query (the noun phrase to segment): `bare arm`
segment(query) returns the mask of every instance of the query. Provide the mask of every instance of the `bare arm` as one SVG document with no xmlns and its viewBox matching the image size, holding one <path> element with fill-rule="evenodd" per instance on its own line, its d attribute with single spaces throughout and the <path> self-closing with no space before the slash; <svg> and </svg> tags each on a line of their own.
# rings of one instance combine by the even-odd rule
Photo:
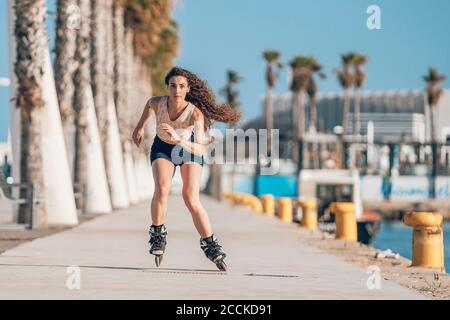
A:
<svg viewBox="0 0 450 320">
<path fill-rule="evenodd" d="M 144 136 L 144 129 L 146 124 L 152 115 L 154 116 L 156 115 L 155 110 L 155 106 L 157 102 L 157 98 L 153 97 L 148 100 L 145 106 L 140 119 L 133 132 L 133 140 L 135 144 L 139 147 L 142 140 Z"/>
<path fill-rule="evenodd" d="M 144 128 L 146 124 L 152 115 L 156 115 L 155 104 L 156 106 L 157 101 L 157 97 L 151 97 L 147 102 L 145 106 L 140 119 L 136 127 L 139 128 Z"/>
</svg>

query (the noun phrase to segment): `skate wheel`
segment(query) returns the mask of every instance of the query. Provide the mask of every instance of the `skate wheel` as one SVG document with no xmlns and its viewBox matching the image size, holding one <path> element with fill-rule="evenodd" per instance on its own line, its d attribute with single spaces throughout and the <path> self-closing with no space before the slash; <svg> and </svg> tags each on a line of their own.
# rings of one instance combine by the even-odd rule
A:
<svg viewBox="0 0 450 320">
<path fill-rule="evenodd" d="M 156 255 L 155 258 L 155 263 L 157 267 L 159 267 L 163 259 L 163 255 Z"/>
<path fill-rule="evenodd" d="M 219 270 L 225 272 L 227 270 L 227 266 L 223 260 L 221 260 L 217 262 L 216 265 Z"/>
</svg>

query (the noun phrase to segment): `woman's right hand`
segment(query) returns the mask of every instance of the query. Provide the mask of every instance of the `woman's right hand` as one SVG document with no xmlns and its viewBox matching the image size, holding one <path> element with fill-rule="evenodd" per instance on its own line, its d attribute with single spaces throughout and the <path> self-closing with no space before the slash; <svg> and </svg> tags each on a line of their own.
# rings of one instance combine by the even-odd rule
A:
<svg viewBox="0 0 450 320">
<path fill-rule="evenodd" d="M 133 133 L 133 137 L 132 135 L 133 140 L 137 147 L 139 147 L 141 143 L 144 136 L 144 128 L 136 127 Z"/>
</svg>

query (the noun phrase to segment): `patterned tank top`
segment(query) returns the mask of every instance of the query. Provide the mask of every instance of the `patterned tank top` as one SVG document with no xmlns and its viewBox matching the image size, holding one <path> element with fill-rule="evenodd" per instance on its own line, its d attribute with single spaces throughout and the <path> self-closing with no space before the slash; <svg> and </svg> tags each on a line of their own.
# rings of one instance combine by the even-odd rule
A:
<svg viewBox="0 0 450 320">
<path fill-rule="evenodd" d="M 156 133 L 160 139 L 168 143 L 172 144 L 176 144 L 176 141 L 173 140 L 170 135 L 163 130 L 158 127 L 162 123 L 167 123 L 172 126 L 181 138 L 185 140 L 189 140 L 193 132 L 194 128 L 194 124 L 191 124 L 191 117 L 193 113 L 195 107 L 192 103 L 188 102 L 188 106 L 186 107 L 178 118 L 173 121 L 170 119 L 168 111 L 168 96 L 163 96 L 160 100 L 158 104 L 156 115 Z"/>
</svg>

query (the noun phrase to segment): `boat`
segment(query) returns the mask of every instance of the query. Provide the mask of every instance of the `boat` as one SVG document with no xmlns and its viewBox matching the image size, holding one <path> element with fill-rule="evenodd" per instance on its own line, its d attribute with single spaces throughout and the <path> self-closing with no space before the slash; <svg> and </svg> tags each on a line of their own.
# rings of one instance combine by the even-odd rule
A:
<svg viewBox="0 0 450 320">
<path fill-rule="evenodd" d="M 315 169 L 306 169 L 300 171 L 298 178 L 298 200 L 316 199 L 318 206 L 319 229 L 326 232 L 334 232 L 334 215 L 331 214 L 330 209 L 331 204 L 338 201 L 347 202 L 353 202 L 355 206 L 355 213 L 357 221 L 358 241 L 365 244 L 369 244 L 380 228 L 381 222 L 381 215 L 377 212 L 364 207 L 361 198 L 361 192 L 359 172 L 356 170 Z"/>
</svg>

